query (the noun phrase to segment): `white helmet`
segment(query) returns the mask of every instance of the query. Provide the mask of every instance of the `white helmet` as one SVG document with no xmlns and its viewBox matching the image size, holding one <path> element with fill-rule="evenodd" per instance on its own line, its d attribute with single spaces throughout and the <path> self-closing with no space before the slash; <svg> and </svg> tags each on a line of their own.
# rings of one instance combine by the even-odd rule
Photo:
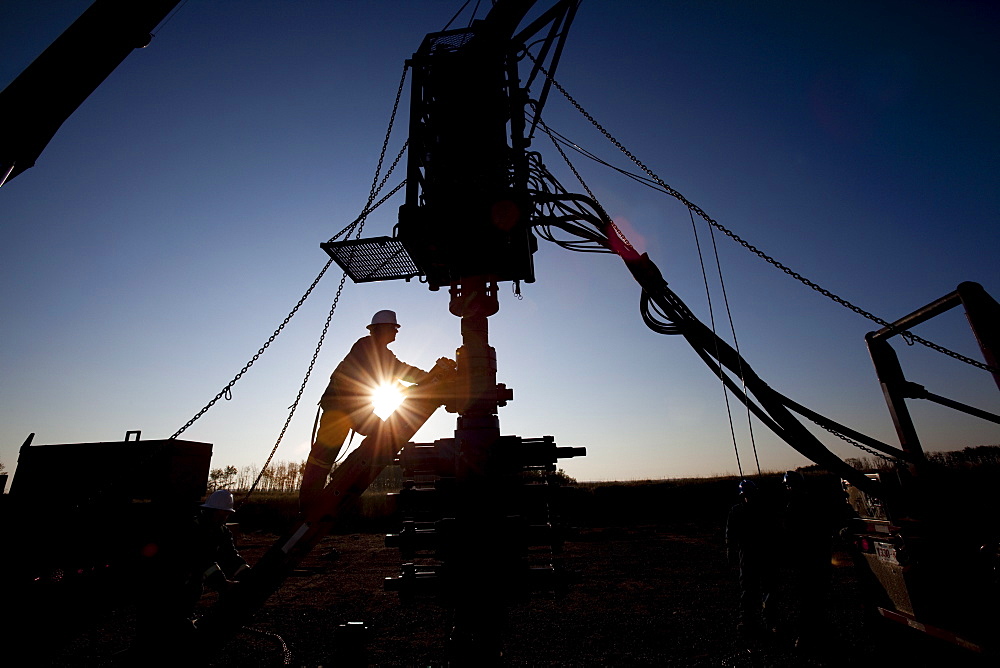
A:
<svg viewBox="0 0 1000 668">
<path fill-rule="evenodd" d="M 397 321 L 395 312 L 391 310 L 380 310 L 374 314 L 371 323 L 368 327 L 368 329 L 372 329 L 375 325 L 382 324 L 390 324 L 398 328 L 400 327 Z"/>
<path fill-rule="evenodd" d="M 232 493 L 227 490 L 218 490 L 210 495 L 204 504 L 201 505 L 202 508 L 227 511 L 231 513 L 235 512 L 234 505 L 234 498 Z"/>
</svg>

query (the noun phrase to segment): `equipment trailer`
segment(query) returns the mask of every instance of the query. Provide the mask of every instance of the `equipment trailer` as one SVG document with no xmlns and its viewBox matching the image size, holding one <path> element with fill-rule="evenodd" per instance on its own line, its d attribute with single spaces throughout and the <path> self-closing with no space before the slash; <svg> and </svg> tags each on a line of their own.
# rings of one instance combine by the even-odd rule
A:
<svg viewBox="0 0 1000 668">
<path fill-rule="evenodd" d="M 1000 612 L 997 608 L 1000 528 L 995 516 L 995 472 L 963 471 L 944 468 L 927 460 L 905 400 L 921 398 L 999 424 L 1000 416 L 929 392 L 922 386 L 907 380 L 889 341 L 895 335 L 906 336 L 911 328 L 961 305 L 999 388 L 1000 374 L 996 371 L 1000 344 L 1000 305 L 976 283 L 962 283 L 955 291 L 865 337 L 908 465 L 898 462 L 894 471 L 867 475 L 887 489 L 887 495 L 873 495 L 845 481 L 848 500 L 857 517 L 850 529 L 856 550 L 855 557 L 865 573 L 870 605 L 880 616 L 979 653 L 1000 653 L 996 638 Z"/>
<path fill-rule="evenodd" d="M 139 431 L 132 431 L 120 442 L 32 445 L 33 433 L 21 445 L 16 474 L 0 509 L 6 541 L 0 555 L 0 570 L 4 575 L 4 593 L 11 612 L 6 631 L 39 660 L 56 653 L 101 614 L 131 603 L 146 559 L 155 543 L 152 532 L 174 517 L 187 516 L 205 494 L 212 451 L 211 444 L 174 439 L 141 440 Z"/>
</svg>

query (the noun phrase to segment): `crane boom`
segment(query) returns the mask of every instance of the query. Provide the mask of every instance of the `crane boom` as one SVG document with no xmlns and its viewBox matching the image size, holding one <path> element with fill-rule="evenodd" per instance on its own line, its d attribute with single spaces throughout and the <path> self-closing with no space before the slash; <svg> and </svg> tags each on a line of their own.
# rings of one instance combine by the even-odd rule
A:
<svg viewBox="0 0 1000 668">
<path fill-rule="evenodd" d="M 151 41 L 153 29 L 178 5 L 178 0 L 97 0 L 29 66 L 0 93 L 0 186 L 31 167 L 62 125 L 88 97 L 134 49 L 146 47 Z"/>
</svg>

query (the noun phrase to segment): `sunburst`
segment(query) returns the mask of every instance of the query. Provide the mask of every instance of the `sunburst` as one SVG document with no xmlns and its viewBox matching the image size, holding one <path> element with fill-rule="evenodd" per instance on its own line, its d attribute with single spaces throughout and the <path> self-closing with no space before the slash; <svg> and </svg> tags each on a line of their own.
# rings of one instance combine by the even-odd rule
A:
<svg viewBox="0 0 1000 668">
<path fill-rule="evenodd" d="M 390 384 L 383 384 L 377 387 L 372 393 L 372 402 L 375 415 L 384 421 L 388 419 L 404 400 L 404 396 L 400 385 L 396 383 Z"/>
</svg>

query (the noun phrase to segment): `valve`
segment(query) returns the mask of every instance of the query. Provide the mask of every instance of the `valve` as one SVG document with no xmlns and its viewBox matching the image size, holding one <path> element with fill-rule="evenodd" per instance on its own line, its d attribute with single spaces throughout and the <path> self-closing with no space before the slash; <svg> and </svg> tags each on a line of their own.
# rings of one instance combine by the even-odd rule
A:
<svg viewBox="0 0 1000 668">
<path fill-rule="evenodd" d="M 399 532 L 386 535 L 386 546 L 398 548 L 405 563 L 398 577 L 386 579 L 385 588 L 407 596 L 423 593 L 443 594 L 448 600 L 461 599 L 476 573 L 490 573 L 493 588 L 509 593 L 543 590 L 556 593 L 565 590 L 565 579 L 553 567 L 566 533 L 559 521 L 557 506 L 561 489 L 558 480 L 548 474 L 555 472 L 558 459 L 586 455 L 584 447 L 559 447 L 552 436 L 533 438 L 501 436 L 486 450 L 483 472 L 471 481 L 456 475 L 461 454 L 459 438 L 445 438 L 429 444 L 407 443 L 395 460 L 403 468 L 404 487 L 396 496 L 403 521 Z M 498 396 L 512 396 L 506 387 L 498 384 Z"/>
</svg>

